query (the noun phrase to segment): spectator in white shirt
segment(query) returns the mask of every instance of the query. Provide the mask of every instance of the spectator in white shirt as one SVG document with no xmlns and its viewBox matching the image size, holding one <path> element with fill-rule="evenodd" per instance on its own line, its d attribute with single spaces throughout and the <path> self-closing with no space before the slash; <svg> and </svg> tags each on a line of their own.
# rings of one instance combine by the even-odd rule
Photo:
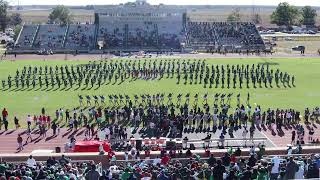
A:
<svg viewBox="0 0 320 180">
<path fill-rule="evenodd" d="M 32 155 L 30 155 L 26 163 L 28 167 L 35 168 L 36 166 L 36 162 L 34 158 L 33 159 Z"/>
<path fill-rule="evenodd" d="M 150 122 L 150 127 L 152 130 L 155 126 L 156 125 L 152 122 Z"/>
<path fill-rule="evenodd" d="M 295 179 L 306 179 L 304 177 L 304 173 L 305 169 L 304 166 L 304 162 L 302 161 L 298 161 L 297 165 L 298 164 L 299 165 L 299 169 L 295 174 Z"/>
<path fill-rule="evenodd" d="M 26 120 L 27 120 L 28 129 L 30 129 L 32 120 L 32 117 L 29 115 L 28 115 Z"/>
<path fill-rule="evenodd" d="M 110 140 L 110 130 L 107 126 L 107 128 L 105 128 L 105 134 L 108 140 L 109 138 Z"/>
</svg>

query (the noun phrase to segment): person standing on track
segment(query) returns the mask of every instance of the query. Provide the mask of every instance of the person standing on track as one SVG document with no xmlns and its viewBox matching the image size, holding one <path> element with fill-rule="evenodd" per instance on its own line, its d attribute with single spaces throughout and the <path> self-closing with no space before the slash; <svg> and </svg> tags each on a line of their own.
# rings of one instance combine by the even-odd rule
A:
<svg viewBox="0 0 320 180">
<path fill-rule="evenodd" d="M 255 127 L 253 126 L 251 126 L 250 129 L 249 133 L 250 131 L 250 139 L 253 143 L 254 140 L 253 137 L 254 139 L 254 135 Z"/>
<path fill-rule="evenodd" d="M 5 107 L 2 112 L 2 121 L 0 121 L 0 129 L 1 131 L 2 123 L 4 123 L 6 121 L 7 121 L 8 116 L 8 112 Z"/>
<path fill-rule="evenodd" d="M 28 143 L 29 138 L 31 143 L 32 141 L 31 130 L 29 127 L 27 130 L 27 136 L 26 143 L 24 144 L 28 144 Z"/>
<path fill-rule="evenodd" d="M 297 132 L 293 131 L 292 132 L 291 144 L 294 144 L 295 142 L 296 137 L 295 139 L 296 136 L 296 133 Z"/>
<path fill-rule="evenodd" d="M 20 127 L 18 118 L 15 116 L 14 119 L 14 123 L 17 130 L 19 127 Z"/>
<path fill-rule="evenodd" d="M 23 140 L 20 134 L 19 134 L 17 139 L 18 147 L 18 151 L 22 151 L 23 149 L 23 144 L 22 146 Z"/>
<path fill-rule="evenodd" d="M 53 131 L 53 136 L 56 136 L 57 132 L 56 134 L 57 130 L 57 124 L 54 122 L 53 122 L 51 127 Z"/>
<path fill-rule="evenodd" d="M 246 145 L 247 139 L 247 135 L 248 131 L 245 126 L 244 129 L 242 133 L 243 140 L 245 141 L 245 147 Z"/>
<path fill-rule="evenodd" d="M 7 118 L 3 120 L 4 128 L 5 126 L 5 131 L 9 130 L 8 129 L 8 127 L 9 123 Z"/>
</svg>

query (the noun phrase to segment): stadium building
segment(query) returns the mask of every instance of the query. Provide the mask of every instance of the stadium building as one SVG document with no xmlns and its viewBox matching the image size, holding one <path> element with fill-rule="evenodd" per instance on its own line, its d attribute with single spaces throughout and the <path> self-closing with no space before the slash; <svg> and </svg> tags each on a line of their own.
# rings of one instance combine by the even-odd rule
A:
<svg viewBox="0 0 320 180">
<path fill-rule="evenodd" d="M 62 25 L 52 24 L 24 25 L 19 34 L 14 47 L 10 52 L 17 53 L 34 53 L 49 50 L 55 53 L 89 53 L 116 52 L 120 51 L 124 52 L 145 51 L 153 52 L 174 51 L 190 51 L 197 50 L 214 52 L 229 51 L 235 52 L 242 51 L 256 51 L 264 50 L 264 44 L 254 24 L 246 22 L 236 22 L 232 23 L 222 22 L 201 22 L 189 17 L 188 6 L 164 5 L 150 5 L 144 0 L 137 0 L 136 2 L 117 5 L 111 5 L 101 8 L 95 9 L 95 19 L 94 24 L 83 23 Z"/>
</svg>

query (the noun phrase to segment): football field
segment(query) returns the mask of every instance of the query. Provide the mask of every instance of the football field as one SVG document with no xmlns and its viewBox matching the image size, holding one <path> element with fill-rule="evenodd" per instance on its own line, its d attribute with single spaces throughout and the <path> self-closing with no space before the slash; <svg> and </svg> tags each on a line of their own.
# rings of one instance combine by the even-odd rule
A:
<svg viewBox="0 0 320 180">
<path fill-rule="evenodd" d="M 231 107 L 235 108 L 237 99 L 236 96 L 240 93 L 241 103 L 245 104 L 248 92 L 250 95 L 250 104 L 254 107 L 259 104 L 263 110 L 269 108 L 294 108 L 302 113 L 305 107 L 313 108 L 319 105 L 320 99 L 320 59 L 314 58 L 232 58 L 211 58 L 204 61 L 210 67 L 212 64 L 226 67 L 227 63 L 230 66 L 239 64 L 241 66 L 242 64 L 251 66 L 253 64 L 257 65 L 268 64 L 270 69 L 279 70 L 295 76 L 295 86 L 285 87 L 281 85 L 280 87 L 275 86 L 266 88 L 263 86 L 254 88 L 250 82 L 249 89 L 244 84 L 241 89 L 237 84 L 237 88 L 215 87 L 204 87 L 204 84 L 189 84 L 191 83 L 184 84 L 182 79 L 178 85 L 176 75 L 172 78 L 166 78 L 166 74 L 162 79 L 152 79 L 147 80 L 143 79 L 131 80 L 130 78 L 121 83 L 113 81 L 103 84 L 99 88 L 97 85 L 86 87 L 76 85 L 67 88 L 45 87 L 40 88 L 38 84 L 35 88 L 4 88 L 0 85 L 0 109 L 7 108 L 9 113 L 9 127 L 13 127 L 13 117 L 17 115 L 22 125 L 26 125 L 25 118 L 28 114 L 33 115 L 40 115 L 42 106 L 53 118 L 55 110 L 60 108 L 71 109 L 79 107 L 79 100 L 78 95 L 91 95 L 105 95 L 108 107 L 108 94 L 128 95 L 133 99 L 134 95 L 165 93 L 165 98 L 169 93 L 173 93 L 174 103 L 178 94 L 182 93 L 182 102 L 184 102 L 186 93 L 190 93 L 190 101 L 192 102 L 195 94 L 199 94 L 199 102 L 202 103 L 202 98 L 204 94 L 208 93 L 209 106 L 213 104 L 214 96 L 217 93 L 223 93 L 227 94 L 232 93 L 231 102 Z M 0 61 L 0 80 L 7 80 L 9 75 L 14 77 L 17 70 L 21 71 L 25 67 L 33 66 L 41 67 L 50 66 L 54 67 L 63 65 L 74 66 L 87 63 L 90 61 L 74 61 L 56 60 L 52 61 L 28 60 Z M 147 61 L 156 61 L 153 59 L 141 59 L 142 62 Z M 131 62 L 139 60 L 132 59 Z M 119 60 L 111 60 L 115 62 Z M 183 62 L 183 59 L 178 60 Z"/>
</svg>

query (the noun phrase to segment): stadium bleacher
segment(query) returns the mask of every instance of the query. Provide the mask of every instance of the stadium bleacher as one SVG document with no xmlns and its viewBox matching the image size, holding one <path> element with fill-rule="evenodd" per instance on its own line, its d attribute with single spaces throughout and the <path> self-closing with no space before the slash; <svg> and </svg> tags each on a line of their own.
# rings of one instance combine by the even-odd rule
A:
<svg viewBox="0 0 320 180">
<path fill-rule="evenodd" d="M 20 38 L 18 38 L 17 45 L 15 45 L 22 49 L 29 48 L 33 47 L 32 46 L 32 44 L 36 34 L 38 26 L 36 25 L 24 25 L 20 35 Z"/>
<path fill-rule="evenodd" d="M 25 25 L 22 29 L 14 50 L 19 53 L 19 51 L 27 47 L 35 52 L 45 49 L 58 53 L 63 53 L 78 50 L 82 52 L 97 52 L 99 47 L 103 50 L 118 51 L 183 51 L 186 49 L 220 52 L 221 51 L 227 52 L 250 51 L 250 52 L 263 51 L 265 47 L 264 43 L 254 24 L 249 22 L 205 22 L 189 19 L 186 11 L 182 9 L 153 7 L 153 6 L 138 2 L 136 6 L 125 6 L 122 8 L 117 7 L 95 11 L 95 24 L 75 24 L 61 25 L 57 24 Z"/>
<path fill-rule="evenodd" d="M 189 22 L 187 29 L 187 46 L 208 49 L 228 51 L 234 52 L 238 50 L 248 50 L 253 51 L 260 50 L 264 50 L 264 45 L 263 41 L 258 32 L 254 24 L 245 22 L 236 22 L 232 23 L 224 22 Z"/>
<path fill-rule="evenodd" d="M 128 46 L 139 47 L 152 47 L 156 45 L 158 43 L 156 42 L 157 36 L 157 27 L 155 23 L 151 22 L 143 22 L 139 23 L 131 24 L 128 29 L 128 36 L 129 34 L 128 41 Z"/>
<path fill-rule="evenodd" d="M 65 39 L 67 28 L 67 26 L 55 25 L 51 24 L 48 24 L 44 25 L 40 25 L 38 33 L 34 43 L 34 47 L 42 49 L 44 48 L 53 49 L 59 49 L 63 48 L 63 44 Z"/>
<path fill-rule="evenodd" d="M 121 23 L 111 23 L 107 24 L 107 23 L 105 24 L 100 24 L 99 26 L 98 37 L 98 41 L 104 41 L 104 48 L 108 48 L 121 47 L 124 45 L 125 31 L 125 24 Z"/>
<path fill-rule="evenodd" d="M 66 39 L 65 48 L 68 49 L 79 49 L 77 48 L 83 49 L 87 49 L 91 47 L 94 43 L 94 37 L 95 29 L 95 25 L 91 24 L 71 24 L 73 25 L 69 25 L 69 28 L 68 33 Z"/>
<path fill-rule="evenodd" d="M 181 28 L 172 22 L 166 22 L 164 23 L 159 23 L 157 27 L 158 27 L 159 35 L 158 34 L 159 42 L 160 46 L 165 47 L 176 49 L 178 49 L 180 48 L 181 36 Z"/>
</svg>

